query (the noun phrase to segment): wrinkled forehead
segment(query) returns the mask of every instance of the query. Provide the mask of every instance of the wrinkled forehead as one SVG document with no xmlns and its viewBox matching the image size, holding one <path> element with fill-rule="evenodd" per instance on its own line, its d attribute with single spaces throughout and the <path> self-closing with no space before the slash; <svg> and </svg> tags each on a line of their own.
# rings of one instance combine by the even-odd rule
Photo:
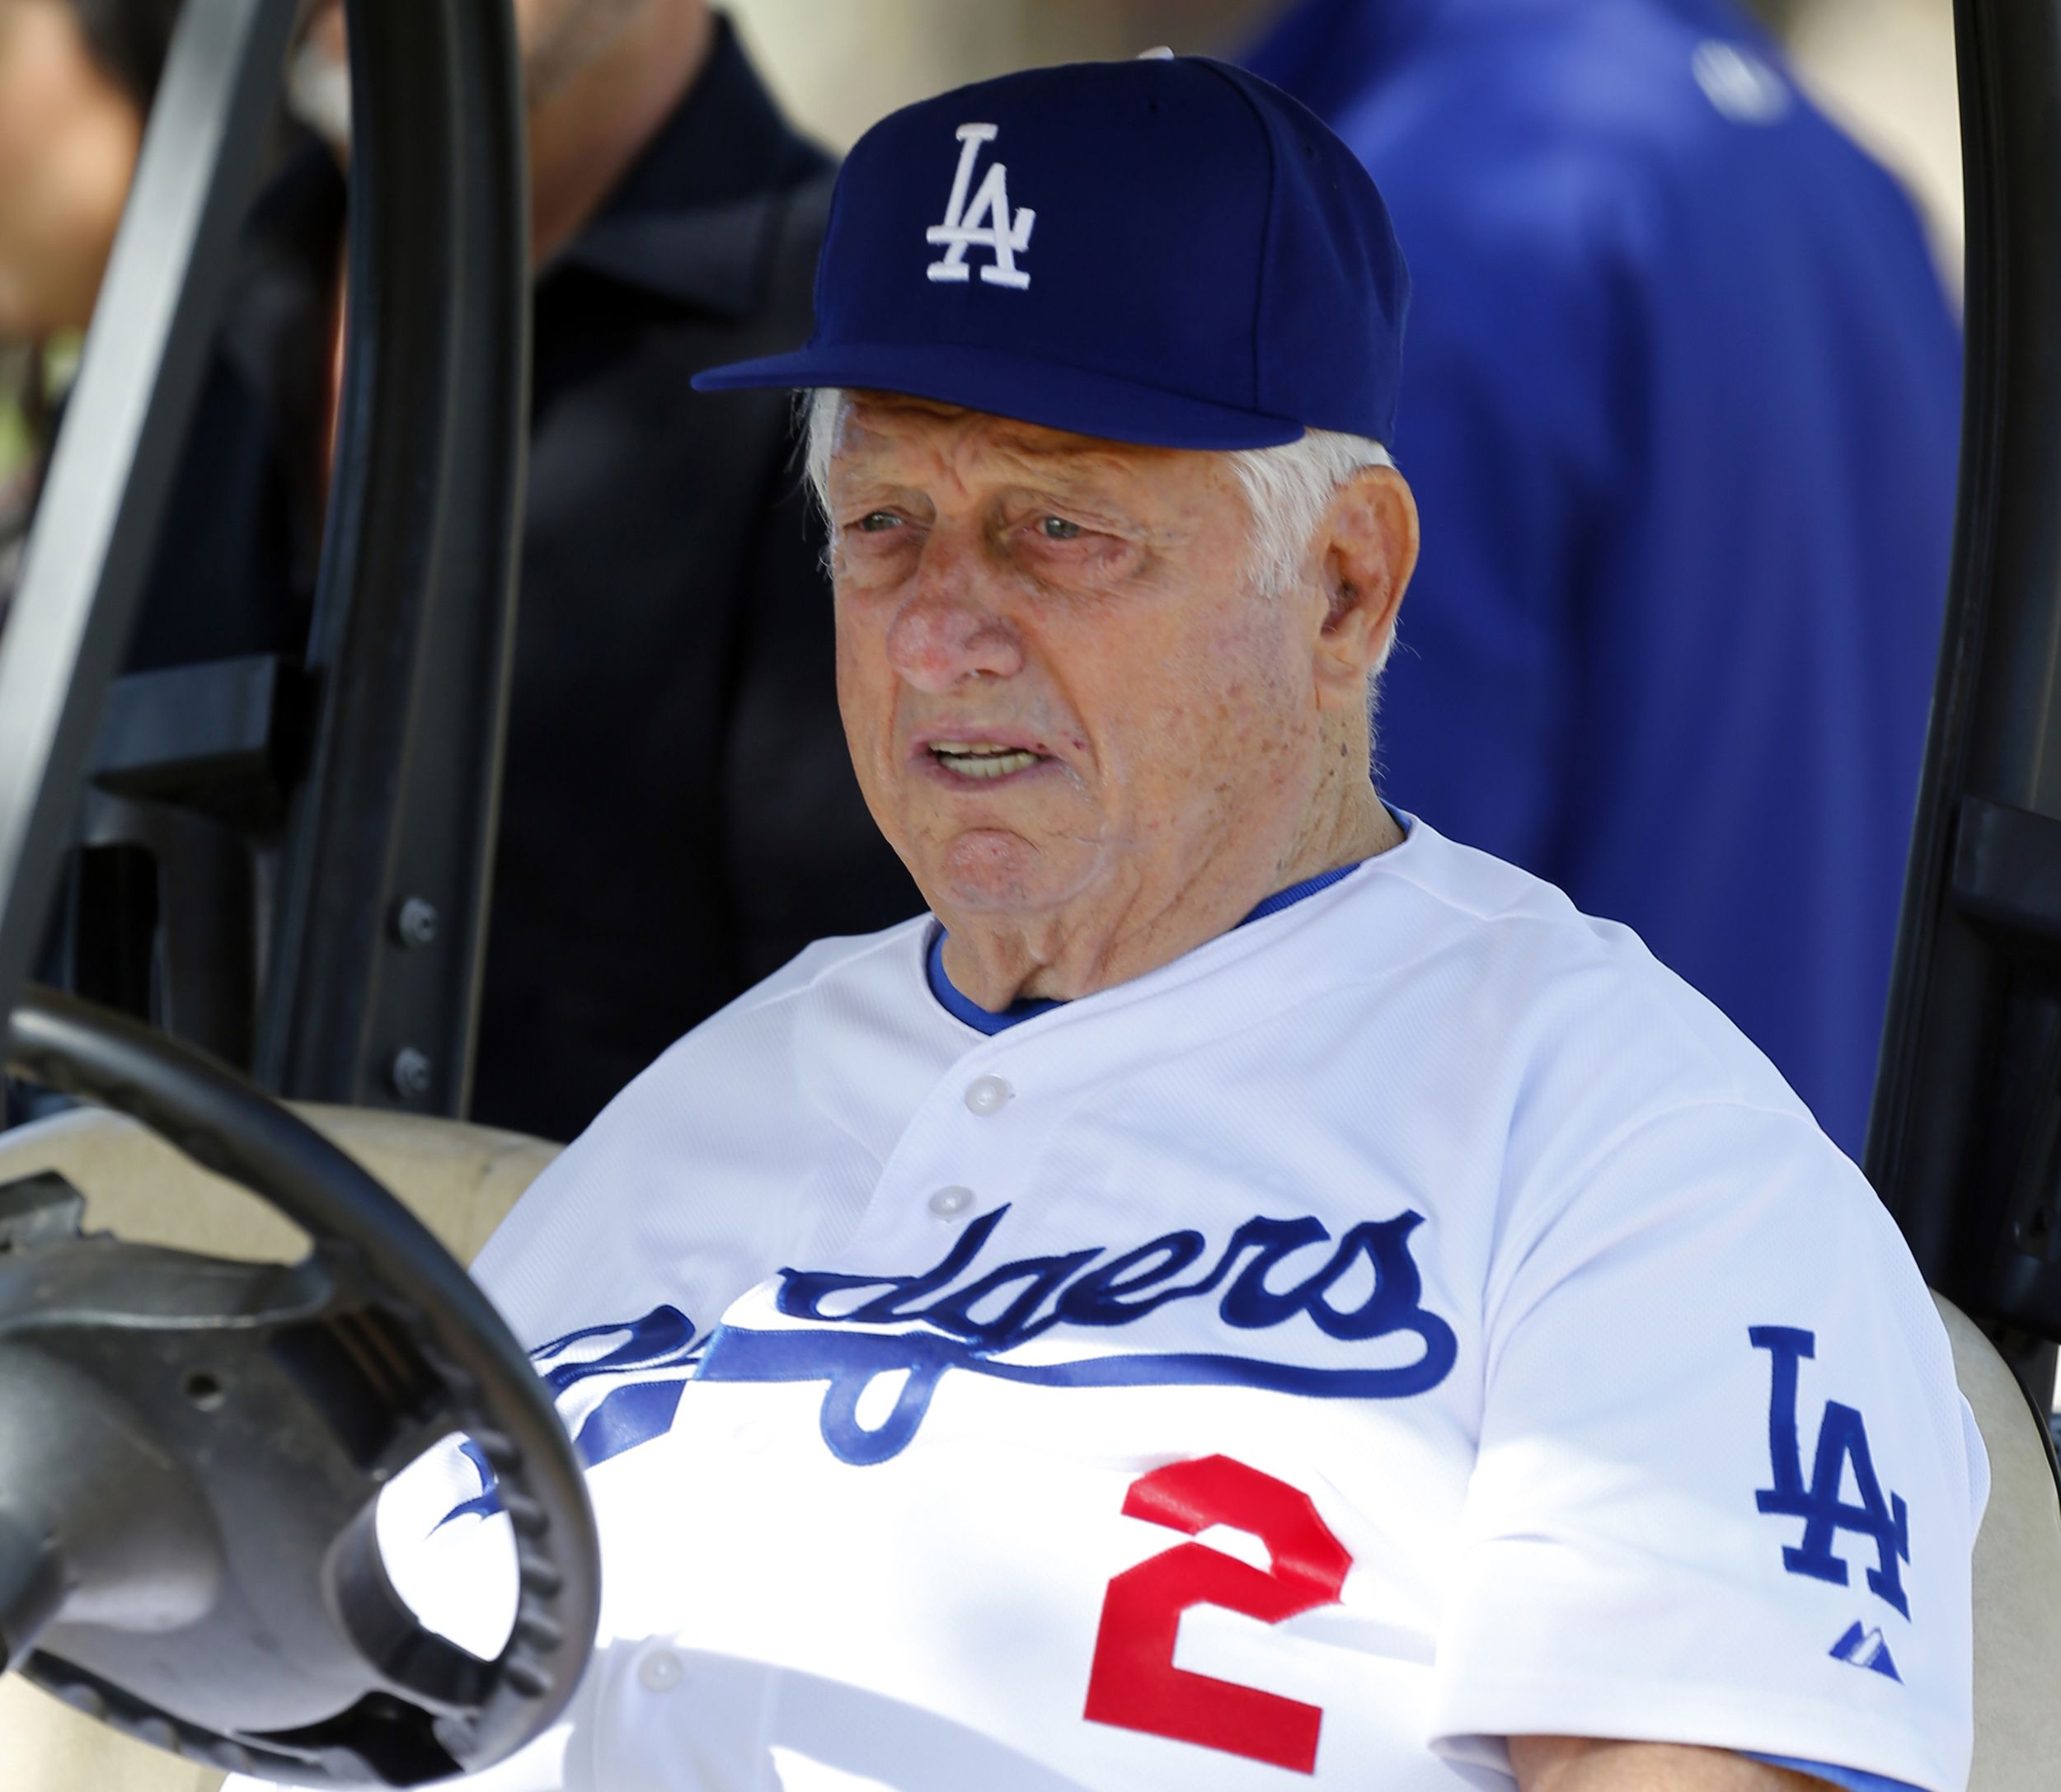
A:
<svg viewBox="0 0 2061 1792">
<path fill-rule="evenodd" d="M 835 426 L 829 460 L 831 482 L 875 478 L 923 483 L 940 479 L 957 483 L 1027 482 L 1049 488 L 1092 487 L 1145 495 L 1162 486 L 1171 493 L 1209 476 L 1218 455 L 1129 443 L 1070 432 L 938 401 L 893 393 L 864 392 L 847 395 Z"/>
</svg>

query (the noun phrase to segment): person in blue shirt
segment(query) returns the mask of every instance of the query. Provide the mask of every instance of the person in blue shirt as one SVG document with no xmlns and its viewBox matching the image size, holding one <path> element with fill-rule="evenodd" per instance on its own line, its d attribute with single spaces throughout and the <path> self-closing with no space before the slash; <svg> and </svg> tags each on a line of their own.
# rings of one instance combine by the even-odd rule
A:
<svg viewBox="0 0 2061 1792">
<path fill-rule="evenodd" d="M 1561 884 L 1584 909 L 1627 922 L 1770 1054 L 1837 1142 L 1857 1155 L 1865 1130 L 1936 655 L 1951 533 L 1960 387 L 1959 336 L 1912 208 L 1897 185 L 1796 91 L 1755 26 L 1721 0 L 1303 0 L 1245 60 L 1312 106 L 1351 145 L 1386 195 L 1414 277 L 1397 454 L 1420 500 L 1427 545 L 1383 700 L 1383 788 L 1444 830 Z"/>
</svg>

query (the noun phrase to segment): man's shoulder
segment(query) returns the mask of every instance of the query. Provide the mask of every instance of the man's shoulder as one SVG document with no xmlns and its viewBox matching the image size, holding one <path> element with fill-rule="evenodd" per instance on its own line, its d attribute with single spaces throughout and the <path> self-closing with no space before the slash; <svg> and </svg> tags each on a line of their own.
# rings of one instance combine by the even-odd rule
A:
<svg viewBox="0 0 2061 1792">
<path fill-rule="evenodd" d="M 1392 912 L 1387 926 L 1369 935 L 1359 958 L 1364 970 L 1386 970 L 1404 959 L 1481 958 L 1501 980 L 1528 988 L 1532 967 L 1543 978 L 1571 976 L 1612 980 L 1631 987 L 1679 983 L 1660 965 L 1631 929 L 1612 919 L 1586 914 L 1560 887 L 1507 860 L 1445 835 L 1420 817 L 1410 816 L 1407 837 L 1401 846 L 1367 862 L 1368 876 L 1358 883 L 1359 902 L 1387 903 Z"/>
<path fill-rule="evenodd" d="M 641 1254 L 662 1233 L 679 1261 L 707 1256 L 711 1277 L 738 1258 L 740 1238 L 777 1238 L 780 1250 L 801 1249 L 819 1216 L 824 1179 L 834 1162 L 861 1176 L 908 1081 L 935 1076 L 944 1028 L 928 1013 L 922 961 L 927 916 L 869 936 L 823 940 L 688 1032 L 627 1085 L 528 1191 L 481 1257 L 478 1273 L 533 1338 L 552 1335 L 571 1322 L 561 1263 L 567 1250 L 585 1250 L 580 1286 L 643 1288 L 651 1274 Z M 689 1309 L 703 1322 L 763 1269 L 716 1295 L 699 1288 Z"/>
<path fill-rule="evenodd" d="M 1541 0 L 1515 6 L 1493 2 L 1445 5 L 1410 48 L 1369 75 L 1335 120 L 1349 141 L 1393 129 L 1465 136 L 1489 150 L 1527 136 L 1564 144 L 1613 145 L 1650 154 L 1725 138 L 1729 132 L 1822 119 L 1790 78 L 1777 48 L 1744 21 L 1713 6 L 1660 0 Z M 1467 120 L 1440 115 L 1446 103 L 1465 96 L 1477 106 Z"/>
<path fill-rule="evenodd" d="M 1807 1111 L 1762 1052 L 1708 999 L 1656 958 L 1631 927 L 1584 912 L 1558 887 L 1492 855 L 1447 838 L 1417 820 L 1405 846 L 1373 861 L 1354 906 L 1364 908 L 1364 924 L 1346 926 L 1336 941 L 1345 986 L 1415 986 L 1416 998 L 1458 1017 L 1481 1043 L 1481 1056 L 1534 1086 L 1561 1078 L 1608 1086 L 1622 1112 L 1658 1110 L 1676 1102 L 1730 1101 L 1808 1119 Z M 1368 1025 L 1383 1025 L 1384 1002 L 1364 1002 Z"/>
<path fill-rule="evenodd" d="M 782 969 L 768 976 L 695 1030 L 715 1026 L 733 1015 L 741 1016 L 771 1009 L 824 986 L 867 986 L 913 997 L 921 987 L 921 956 L 934 920 L 926 912 L 870 933 L 821 938 L 805 947 Z M 909 967 L 918 967 L 915 983 L 909 982 Z"/>
<path fill-rule="evenodd" d="M 1369 80 L 1333 122 L 1376 175 L 1408 228 L 1413 248 L 1481 232 L 1506 258 L 1525 247 L 1542 256 L 1574 240 L 1637 260 L 1642 242 L 1715 209 L 1728 220 L 1740 206 L 1782 214 L 1813 212 L 1831 194 L 1868 210 L 1911 211 L 1893 181 L 1820 112 L 1760 34 L 1715 6 L 1663 4 L 1655 0 L 1581 0 L 1581 3 L 1448 7 L 1411 51 Z M 1754 255 L 1755 236 L 1740 232 L 1734 252 Z"/>
<path fill-rule="evenodd" d="M 863 1024 L 865 1018 L 904 1015 L 928 1000 L 921 964 L 932 918 L 926 913 L 870 934 L 825 937 L 805 947 L 780 969 L 763 978 L 689 1030 L 653 1063 L 645 1076 L 660 1073 L 672 1060 L 785 1044 L 810 1006 L 829 1002 L 846 1020 Z"/>
<path fill-rule="evenodd" d="M 1489 855 L 1445 840 L 1418 823 L 1388 875 L 1406 885 L 1417 912 L 1406 929 L 1415 948 L 1360 1006 L 1385 1076 L 1421 1073 L 1462 1119 L 1434 1152 L 1466 1158 L 1481 1138 L 1491 1138 L 1495 1208 L 1488 1214 L 1502 1269 L 1490 1274 L 1498 1288 L 1548 1241 L 1572 1276 L 1608 1241 L 1673 1227 L 1731 1226 L 1778 1253 L 1812 1250 L 1882 1280 L 1899 1325 L 1937 1358 L 1939 1330 L 1908 1252 L 1872 1190 L 1760 1049 L 1711 1002 L 1654 956 L 1631 928 L 1584 914 L 1556 888 Z M 1365 953 L 1359 976 L 1378 975 L 1378 945 Z"/>
<path fill-rule="evenodd" d="M 822 939 L 688 1031 L 627 1085 L 595 1121 L 593 1133 L 627 1136 L 670 1126 L 689 1113 L 703 1126 L 717 1124 L 739 1097 L 748 1096 L 750 1113 L 762 1117 L 779 1106 L 779 1093 L 813 1076 L 813 1067 L 831 1067 L 838 1077 L 863 1079 L 871 1066 L 894 1056 L 898 1045 L 921 1050 L 943 1020 L 928 994 L 922 961 L 932 918 L 927 913 L 872 934 Z"/>
</svg>

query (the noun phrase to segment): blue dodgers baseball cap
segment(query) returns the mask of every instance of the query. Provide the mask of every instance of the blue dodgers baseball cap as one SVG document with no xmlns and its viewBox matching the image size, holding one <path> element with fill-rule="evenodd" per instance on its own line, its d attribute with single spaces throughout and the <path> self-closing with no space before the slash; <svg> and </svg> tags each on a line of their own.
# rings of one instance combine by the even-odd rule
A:
<svg viewBox="0 0 2061 1792">
<path fill-rule="evenodd" d="M 900 392 L 1106 439 L 1178 448 L 1222 450 L 1279 444 L 1320 427 L 1392 443 L 1409 278 L 1378 190 L 1350 151 L 1317 116 L 1270 84 L 1233 67 L 1202 58 L 1150 58 L 1034 69 L 965 87 L 894 112 L 859 139 L 838 176 L 816 277 L 815 334 L 801 349 L 704 371 L 697 388 L 848 387 Z"/>
</svg>

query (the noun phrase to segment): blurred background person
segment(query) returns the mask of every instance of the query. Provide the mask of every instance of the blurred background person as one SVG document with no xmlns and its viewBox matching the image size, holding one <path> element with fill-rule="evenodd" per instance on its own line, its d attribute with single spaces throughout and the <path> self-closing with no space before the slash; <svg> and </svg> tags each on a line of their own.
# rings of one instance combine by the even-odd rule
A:
<svg viewBox="0 0 2061 1792">
<path fill-rule="evenodd" d="M 1352 144 L 1387 195 L 1415 282 L 1397 450 L 1425 514 L 1427 548 L 1383 694 L 1384 789 L 1443 829 L 1551 879 L 1591 913 L 1624 922 L 1767 1050 L 1842 1147 L 1861 1150 L 1938 642 L 1955 501 L 1960 345 L 1919 224 L 1902 190 L 1801 96 L 1759 29 L 1723 0 L 1301 0 L 1246 59 L 1306 101 Z"/>
<path fill-rule="evenodd" d="M 132 176 L 143 125 L 160 73 L 179 0 L 0 0 L 0 618 L 4 618 L 48 448 L 54 388 L 67 345 L 88 322 Z"/>
<path fill-rule="evenodd" d="M 476 1119 L 565 1139 L 670 1041 L 819 936 L 872 930 L 918 911 L 921 900 L 864 811 L 838 724 L 822 539 L 800 487 L 788 403 L 780 394 L 695 395 L 692 373 L 807 333 L 813 270 L 832 178 L 831 159 L 784 121 L 726 21 L 698 0 L 515 0 L 528 95 L 536 278 L 529 479 L 500 823 L 472 1113 Z M 339 0 L 313 7 L 289 79 L 293 107 L 317 132 L 260 197 L 128 663 L 134 671 L 303 648 L 313 601 L 339 376 L 349 83 Z"/>
</svg>

